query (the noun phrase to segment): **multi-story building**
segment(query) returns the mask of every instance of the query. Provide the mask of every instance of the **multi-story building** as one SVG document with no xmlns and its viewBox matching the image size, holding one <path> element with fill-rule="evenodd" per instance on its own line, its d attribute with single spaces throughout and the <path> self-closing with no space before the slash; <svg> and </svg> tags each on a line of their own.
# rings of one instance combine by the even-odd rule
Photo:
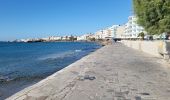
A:
<svg viewBox="0 0 170 100">
<path fill-rule="evenodd" d="M 110 31 L 108 27 L 107 29 L 102 30 L 102 39 L 107 39 L 105 38 L 111 37 L 111 29 Z"/>
<path fill-rule="evenodd" d="M 57 36 L 53 36 L 49 37 L 49 40 L 54 41 L 62 40 L 61 39 L 61 37 Z"/>
<path fill-rule="evenodd" d="M 45 41 L 57 41 L 61 40 L 61 37 L 57 36 L 49 36 L 51 37 L 41 38 L 41 39 Z"/>
<path fill-rule="evenodd" d="M 101 31 L 97 31 L 94 35 L 95 39 L 103 39 L 103 30 L 99 30 Z"/>
<path fill-rule="evenodd" d="M 116 30 L 119 25 L 114 25 L 110 27 L 103 30 L 97 31 L 95 34 L 95 38 L 97 39 L 101 39 L 114 38 L 116 35 Z"/>
<path fill-rule="evenodd" d="M 121 25 L 117 27 L 116 32 L 116 36 L 114 37 L 119 38 L 125 38 L 125 25 Z"/>
<path fill-rule="evenodd" d="M 128 21 L 125 25 L 125 37 L 128 38 L 138 38 L 138 34 L 142 32 L 145 32 L 143 27 L 139 26 L 137 23 L 137 17 L 135 16 L 129 16 Z"/>
<path fill-rule="evenodd" d="M 90 33 L 88 33 L 81 36 L 78 36 L 77 39 L 79 41 L 85 41 L 91 38 L 95 38 L 94 34 Z"/>
<path fill-rule="evenodd" d="M 108 28 L 109 32 L 110 32 L 109 37 L 113 38 L 117 38 L 116 37 L 117 28 L 121 25 L 114 25 Z"/>
</svg>

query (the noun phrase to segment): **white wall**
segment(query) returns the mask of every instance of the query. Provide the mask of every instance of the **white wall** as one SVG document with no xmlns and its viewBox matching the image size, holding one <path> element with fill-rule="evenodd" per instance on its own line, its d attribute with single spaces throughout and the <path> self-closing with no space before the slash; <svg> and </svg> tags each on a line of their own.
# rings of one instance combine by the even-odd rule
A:
<svg viewBox="0 0 170 100">
<path fill-rule="evenodd" d="M 166 45 L 165 47 L 166 43 L 163 41 L 136 41 L 125 40 L 121 41 L 123 44 L 127 46 L 143 52 L 153 55 L 158 57 L 162 57 L 161 54 L 165 54 L 167 50 Z"/>
</svg>

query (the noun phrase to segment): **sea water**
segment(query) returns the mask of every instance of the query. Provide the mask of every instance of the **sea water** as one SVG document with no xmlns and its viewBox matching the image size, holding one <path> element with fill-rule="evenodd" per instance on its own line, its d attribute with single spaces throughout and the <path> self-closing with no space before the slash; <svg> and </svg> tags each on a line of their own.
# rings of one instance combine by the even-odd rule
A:
<svg viewBox="0 0 170 100">
<path fill-rule="evenodd" d="M 2 100 L 23 89 L 24 88 L 36 83 L 37 82 L 56 72 L 60 70 L 83 57 L 101 47 L 100 45 L 96 43 L 82 42 L 51 42 L 47 43 L 43 42 L 39 43 L 14 43 L 0 42 L 0 100 Z"/>
</svg>

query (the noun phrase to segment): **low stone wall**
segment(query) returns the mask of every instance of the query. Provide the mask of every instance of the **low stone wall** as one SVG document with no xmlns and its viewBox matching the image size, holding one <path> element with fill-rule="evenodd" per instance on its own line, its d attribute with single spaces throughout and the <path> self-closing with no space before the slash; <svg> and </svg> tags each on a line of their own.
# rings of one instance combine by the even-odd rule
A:
<svg viewBox="0 0 170 100">
<path fill-rule="evenodd" d="M 137 40 L 139 41 L 125 40 L 120 41 L 125 45 L 132 48 L 139 50 L 143 52 L 145 52 L 152 55 L 159 57 L 164 57 L 164 59 L 169 59 L 170 51 L 170 41 L 161 41 L 163 40 L 157 41 L 159 40 L 153 41 L 141 41 Z"/>
</svg>

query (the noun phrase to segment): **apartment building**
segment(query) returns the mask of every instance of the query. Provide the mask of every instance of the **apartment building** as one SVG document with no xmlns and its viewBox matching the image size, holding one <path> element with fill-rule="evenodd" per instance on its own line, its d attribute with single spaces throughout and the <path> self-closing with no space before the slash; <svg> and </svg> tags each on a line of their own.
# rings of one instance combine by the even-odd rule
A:
<svg viewBox="0 0 170 100">
<path fill-rule="evenodd" d="M 135 16 L 129 16 L 128 21 L 125 25 L 125 30 L 124 34 L 125 32 L 125 37 L 128 38 L 138 38 L 138 34 L 142 32 L 145 32 L 143 27 L 139 26 L 137 23 L 137 17 Z"/>
</svg>

